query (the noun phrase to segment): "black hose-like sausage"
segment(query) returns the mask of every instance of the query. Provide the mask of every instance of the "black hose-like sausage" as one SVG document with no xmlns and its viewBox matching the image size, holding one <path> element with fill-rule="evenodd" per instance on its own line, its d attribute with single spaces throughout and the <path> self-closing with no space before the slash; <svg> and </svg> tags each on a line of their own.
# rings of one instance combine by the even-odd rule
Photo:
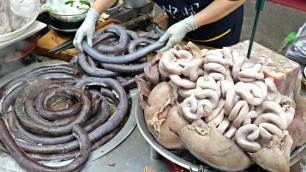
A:
<svg viewBox="0 0 306 172">
<path fill-rule="evenodd" d="M 111 64 L 105 63 L 101 63 L 101 66 L 105 69 L 115 72 L 122 73 L 127 74 L 125 73 L 134 74 L 138 74 L 143 72 L 144 71 L 144 67 L 149 65 L 152 63 L 150 62 L 145 62 L 147 63 L 137 64 L 129 65 Z"/>
<path fill-rule="evenodd" d="M 112 63 L 121 64 L 131 62 L 135 60 L 139 59 L 156 50 L 165 46 L 165 43 L 156 42 L 145 47 L 132 54 L 117 56 L 116 57 L 116 58 L 107 55 L 101 54 L 88 45 L 89 44 L 85 41 L 87 40 L 83 40 L 82 45 L 83 48 L 86 53 L 96 60 L 105 63 Z"/>
<path fill-rule="evenodd" d="M 144 37 L 149 39 L 158 40 L 161 36 L 162 35 L 150 32 L 144 32 L 137 35 L 141 38 L 143 38 Z"/>
<path fill-rule="evenodd" d="M 108 45 L 100 44 L 97 46 L 97 50 L 100 52 L 107 53 L 120 53 L 125 51 L 127 45 L 128 39 L 128 35 L 126 31 L 121 26 L 117 25 L 111 25 L 113 26 L 109 26 L 104 29 L 104 32 L 108 33 L 110 32 L 114 33 L 119 36 L 119 41 L 117 45 L 113 46 Z"/>
<path fill-rule="evenodd" d="M 59 91 L 58 88 L 54 88 L 52 89 L 46 90 L 40 93 L 37 97 L 35 102 L 35 108 L 38 114 L 48 120 L 54 121 L 54 120 L 68 117 L 76 115 L 80 110 L 81 108 L 81 102 L 79 101 L 72 106 L 68 108 L 62 110 L 54 111 L 50 110 L 46 107 L 46 103 L 50 97 L 53 97 Z"/>
<path fill-rule="evenodd" d="M 117 73 L 107 70 L 103 69 L 95 68 L 91 67 L 87 62 L 85 56 L 85 54 L 81 53 L 80 53 L 78 57 L 78 62 L 82 69 L 88 74 L 92 76 L 101 77 L 112 77 L 118 75 Z"/>
<path fill-rule="evenodd" d="M 59 88 L 59 90 L 63 90 L 67 91 L 68 90 L 73 94 L 76 96 L 80 97 L 80 98 L 82 102 L 82 107 L 78 117 L 77 115 L 75 120 L 68 124 L 64 126 L 50 127 L 46 125 L 41 124 L 34 122 L 28 118 L 27 114 L 24 109 L 24 103 L 30 95 L 36 92 L 36 91 L 41 92 L 38 87 L 42 88 L 40 84 L 36 84 L 38 85 L 33 85 L 28 89 L 25 90 L 21 95 L 21 96 L 16 99 L 15 108 L 16 115 L 21 124 L 28 130 L 34 133 L 53 136 L 58 136 L 70 133 L 72 128 L 75 124 L 80 124 L 84 123 L 87 119 L 91 110 L 91 101 L 90 99 L 83 90 L 74 88 L 72 87 L 67 87 L 69 86 Z"/>
<path fill-rule="evenodd" d="M 142 44 L 146 45 L 155 43 L 156 41 L 145 38 L 139 38 L 139 39 L 131 41 L 128 46 L 128 52 L 131 54 L 135 53 L 136 51 L 137 53 L 137 47 Z"/>
<path fill-rule="evenodd" d="M 2 132 L 0 132 L 0 139 L 3 143 L 12 157 L 25 169 L 31 171 L 37 171 L 58 172 L 58 171 L 65 172 L 76 171 L 81 169 L 83 165 L 85 165 L 86 162 L 90 154 L 91 150 L 91 143 L 89 138 L 87 134 L 79 125 L 75 125 L 72 130 L 75 136 L 79 139 L 80 145 L 80 151 L 76 158 L 70 163 L 64 166 L 58 167 L 49 167 L 38 163 L 34 161 L 26 155 L 24 151 L 18 146 L 14 140 L 14 139 L 7 128 L 3 119 L 4 118 L 0 118 L 0 128 Z"/>
<path fill-rule="evenodd" d="M 117 110 L 113 117 L 103 124 L 88 134 L 90 139 L 92 143 L 94 143 L 107 133 L 113 130 L 118 127 L 125 117 L 126 113 L 128 109 L 128 101 L 127 96 L 125 91 L 122 87 L 116 80 L 108 78 L 99 78 L 85 77 L 79 81 L 76 85 L 77 88 L 85 88 L 86 85 L 99 85 L 108 87 L 115 91 L 119 98 L 119 102 Z M 42 145 L 38 146 L 35 144 L 26 143 L 20 141 L 17 145 L 21 146 L 24 151 L 29 152 L 40 154 L 44 154 L 63 153 L 72 151 L 78 149 L 78 142 L 74 141 L 62 144 L 54 145 Z"/>
</svg>

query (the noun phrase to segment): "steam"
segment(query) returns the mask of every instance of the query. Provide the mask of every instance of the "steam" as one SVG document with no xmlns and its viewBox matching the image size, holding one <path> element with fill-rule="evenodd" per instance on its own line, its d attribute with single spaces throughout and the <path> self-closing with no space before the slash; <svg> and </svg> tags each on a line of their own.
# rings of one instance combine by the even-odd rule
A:
<svg viewBox="0 0 306 172">
<path fill-rule="evenodd" d="M 32 61 L 36 59 L 32 59 L 29 57 L 23 57 L 27 51 L 29 51 L 32 47 L 32 43 L 31 45 L 30 39 L 25 39 L 23 40 L 8 46 L 1 49 L 0 50 L 0 77 L 2 77 L 8 74 L 26 66 Z"/>
</svg>

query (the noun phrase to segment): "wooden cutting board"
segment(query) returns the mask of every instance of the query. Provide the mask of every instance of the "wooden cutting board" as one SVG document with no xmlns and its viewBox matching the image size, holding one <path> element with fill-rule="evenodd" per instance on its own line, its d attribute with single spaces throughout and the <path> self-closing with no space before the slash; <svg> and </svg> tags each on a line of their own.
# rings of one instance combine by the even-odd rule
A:
<svg viewBox="0 0 306 172">
<path fill-rule="evenodd" d="M 52 58 L 54 58 L 66 61 L 70 61 L 72 57 L 73 57 L 79 53 L 79 51 L 78 50 L 74 48 L 68 49 L 57 54 L 54 53 L 56 52 L 48 52 L 51 50 L 65 42 L 71 38 L 75 36 L 74 35 L 64 34 L 59 33 L 54 30 L 50 30 L 50 31 L 40 38 L 37 42 L 37 46 L 35 50 L 36 53 Z M 99 20 L 97 24 L 96 30 L 99 30 L 106 26 L 113 24 L 115 22 L 111 19 L 109 19 L 103 22 Z"/>
</svg>

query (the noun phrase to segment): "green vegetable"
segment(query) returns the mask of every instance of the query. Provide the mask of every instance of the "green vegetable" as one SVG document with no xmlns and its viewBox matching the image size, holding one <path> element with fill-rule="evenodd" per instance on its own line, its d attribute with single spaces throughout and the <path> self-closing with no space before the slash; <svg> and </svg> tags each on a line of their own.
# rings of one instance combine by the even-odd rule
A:
<svg viewBox="0 0 306 172">
<path fill-rule="evenodd" d="M 72 8 L 75 2 L 75 0 L 67 0 L 69 1 L 65 2 L 65 5 L 70 5 Z M 87 5 L 89 8 L 91 5 L 88 1 L 84 0 L 81 0 L 80 3 L 82 5 Z M 78 6 L 75 6 L 79 9 L 83 9 Z"/>
<path fill-rule="evenodd" d="M 87 1 L 80 1 L 80 2 L 82 5 L 86 5 L 90 7 L 90 3 Z"/>
<path fill-rule="evenodd" d="M 65 5 L 69 5 L 70 4 L 72 8 L 74 1 L 75 0 L 67 0 L 69 1 L 65 2 Z"/>
</svg>

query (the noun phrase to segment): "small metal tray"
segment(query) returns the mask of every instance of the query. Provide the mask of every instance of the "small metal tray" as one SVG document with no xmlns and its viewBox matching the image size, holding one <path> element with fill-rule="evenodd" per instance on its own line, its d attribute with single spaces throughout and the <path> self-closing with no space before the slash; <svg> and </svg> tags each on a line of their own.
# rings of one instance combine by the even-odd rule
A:
<svg viewBox="0 0 306 172">
<path fill-rule="evenodd" d="M 143 110 L 139 103 L 135 104 L 134 103 L 135 109 L 135 113 L 137 125 L 140 131 L 145 139 L 151 146 L 154 150 L 152 150 L 156 158 L 156 153 L 160 154 L 161 155 L 172 162 L 182 167 L 187 169 L 191 169 L 193 171 L 199 171 L 200 165 L 201 165 L 205 172 L 212 172 L 219 171 L 200 162 L 187 151 L 177 151 L 173 152 L 166 149 L 158 143 L 148 129 L 144 118 Z M 306 144 L 304 144 L 304 145 L 296 149 L 291 153 L 290 162 L 290 166 L 291 166 L 301 160 L 306 153 Z M 253 165 L 255 166 L 249 167 L 251 168 L 243 171 L 247 172 L 258 172 L 263 170 L 257 166 Z M 137 101 L 135 102 L 138 102 L 138 97 L 137 95 Z"/>
</svg>

